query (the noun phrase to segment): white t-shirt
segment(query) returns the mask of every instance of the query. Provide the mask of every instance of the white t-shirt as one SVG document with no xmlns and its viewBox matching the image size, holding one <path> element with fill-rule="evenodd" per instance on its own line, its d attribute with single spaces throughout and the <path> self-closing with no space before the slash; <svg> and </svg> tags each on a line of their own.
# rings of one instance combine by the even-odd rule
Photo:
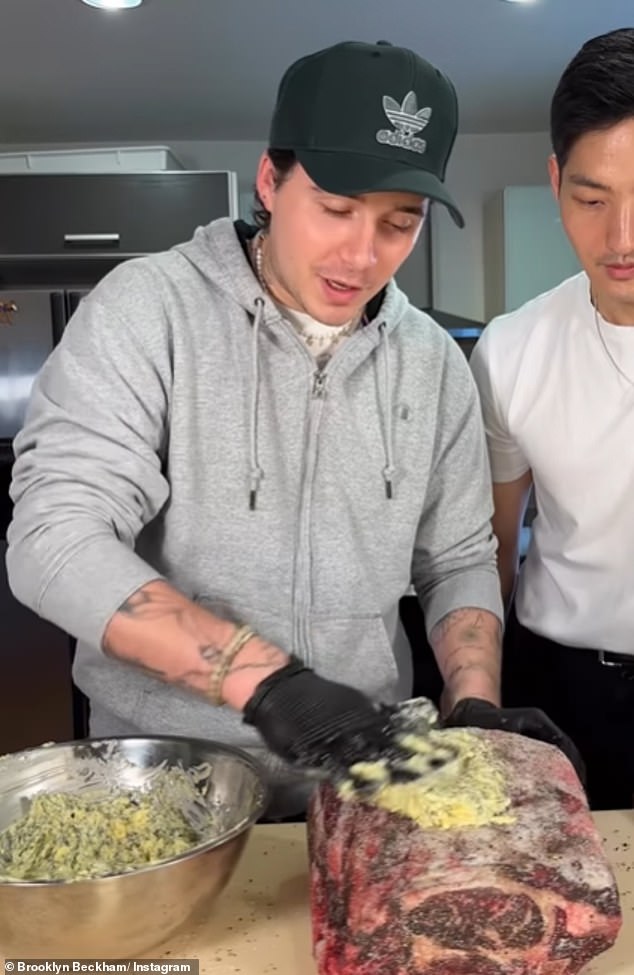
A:
<svg viewBox="0 0 634 975">
<path fill-rule="evenodd" d="M 471 364 L 481 397 L 494 483 L 512 481 L 531 469 L 538 513 L 533 525 L 529 549 L 520 576 L 516 601 L 518 620 L 531 630 L 563 644 L 634 654 L 634 327 L 620 327 L 595 319 L 588 278 L 582 272 L 509 314 L 498 317 L 489 324 L 472 353 Z M 602 345 L 601 334 L 614 360 L 631 381 L 621 376 Z"/>
<path fill-rule="evenodd" d="M 278 305 L 284 317 L 295 329 L 315 358 L 320 369 L 332 355 L 338 345 L 354 332 L 360 323 L 359 319 L 355 319 L 340 326 L 329 325 L 321 322 L 306 313 L 283 306 Z"/>
</svg>

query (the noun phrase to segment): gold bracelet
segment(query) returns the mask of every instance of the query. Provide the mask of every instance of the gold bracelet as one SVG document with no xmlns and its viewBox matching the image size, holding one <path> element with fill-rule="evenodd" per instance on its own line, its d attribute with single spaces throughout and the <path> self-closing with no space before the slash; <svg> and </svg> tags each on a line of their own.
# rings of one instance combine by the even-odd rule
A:
<svg viewBox="0 0 634 975">
<path fill-rule="evenodd" d="M 222 693 L 223 684 L 232 663 L 239 652 L 243 647 L 256 634 L 249 626 L 245 625 L 236 629 L 231 640 L 223 652 L 219 663 L 210 678 L 207 695 L 211 703 L 215 706 L 221 706 L 225 703 Z"/>
</svg>

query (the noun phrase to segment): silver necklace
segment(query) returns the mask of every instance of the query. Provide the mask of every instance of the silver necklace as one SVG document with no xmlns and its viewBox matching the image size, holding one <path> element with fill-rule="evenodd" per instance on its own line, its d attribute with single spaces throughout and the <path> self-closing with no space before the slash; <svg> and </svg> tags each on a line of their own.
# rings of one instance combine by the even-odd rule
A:
<svg viewBox="0 0 634 975">
<path fill-rule="evenodd" d="M 634 388 L 634 381 L 623 370 L 615 359 L 610 350 L 605 339 L 601 326 L 597 305 L 593 301 L 594 320 L 597 333 L 604 351 L 610 363 L 615 370 L 626 382 L 630 387 Z"/>
</svg>

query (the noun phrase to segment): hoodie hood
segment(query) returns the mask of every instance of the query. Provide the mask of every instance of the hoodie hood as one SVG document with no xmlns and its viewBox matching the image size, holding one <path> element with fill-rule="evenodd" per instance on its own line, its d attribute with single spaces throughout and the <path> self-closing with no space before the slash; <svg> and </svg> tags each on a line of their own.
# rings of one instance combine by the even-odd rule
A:
<svg viewBox="0 0 634 975">
<path fill-rule="evenodd" d="M 264 319 L 280 320 L 280 312 L 261 287 L 247 257 L 247 243 L 257 234 L 257 228 L 243 221 L 234 222 L 228 218 L 223 218 L 197 229 L 192 239 L 173 248 L 196 268 L 209 283 L 231 295 L 232 299 L 250 314 L 254 314 L 257 298 L 265 299 Z M 390 328 L 395 326 L 410 306 L 407 298 L 392 279 L 369 303 L 366 309 L 369 324 L 379 317 Z"/>
</svg>

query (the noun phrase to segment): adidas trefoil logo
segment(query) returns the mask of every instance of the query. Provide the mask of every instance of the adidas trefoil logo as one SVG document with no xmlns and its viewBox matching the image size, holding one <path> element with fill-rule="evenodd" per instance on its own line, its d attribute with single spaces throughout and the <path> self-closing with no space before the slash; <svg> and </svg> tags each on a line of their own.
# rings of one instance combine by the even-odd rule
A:
<svg viewBox="0 0 634 975">
<path fill-rule="evenodd" d="M 394 130 L 380 129 L 376 134 L 376 138 L 379 143 L 407 149 L 419 153 L 425 153 L 427 146 L 426 140 L 416 137 L 417 133 L 426 127 L 433 111 L 429 106 L 418 110 L 417 96 L 414 91 L 410 91 L 404 98 L 402 104 L 388 95 L 383 96 L 383 108 L 387 117 L 394 127 Z"/>
</svg>

